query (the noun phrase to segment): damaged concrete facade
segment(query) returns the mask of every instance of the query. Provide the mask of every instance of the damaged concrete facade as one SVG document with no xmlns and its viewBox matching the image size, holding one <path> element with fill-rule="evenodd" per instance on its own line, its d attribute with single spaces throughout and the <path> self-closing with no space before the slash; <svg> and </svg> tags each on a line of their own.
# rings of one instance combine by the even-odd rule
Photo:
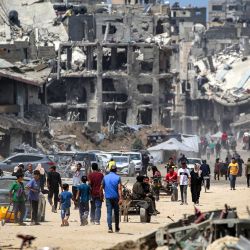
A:
<svg viewBox="0 0 250 250">
<path fill-rule="evenodd" d="M 121 122 L 131 125 L 139 124 L 154 125 L 162 124 L 171 128 L 171 112 L 174 102 L 174 96 L 172 88 L 173 76 L 171 69 L 172 48 L 170 44 L 169 31 L 169 5 L 163 6 L 153 6 L 151 11 L 160 12 L 156 14 L 144 14 L 144 6 L 133 7 L 119 6 L 114 6 L 112 14 L 105 13 L 91 14 L 72 16 L 68 21 L 69 37 L 75 41 L 61 43 L 58 58 L 57 79 L 48 88 L 48 101 L 54 115 L 60 114 L 63 119 L 93 122 L 99 122 L 105 125 L 111 117 Z M 159 37 L 157 42 L 155 36 L 168 33 L 167 38 Z M 60 87 L 60 96 L 56 93 Z"/>
<path fill-rule="evenodd" d="M 191 35 L 183 40 L 179 43 L 180 79 L 180 94 L 177 95 L 179 106 L 179 112 L 174 126 L 185 133 L 196 133 L 200 134 L 213 133 L 219 131 L 227 131 L 236 133 L 241 130 L 237 122 L 241 116 L 246 116 L 250 113 L 249 106 L 250 101 L 249 90 L 250 86 L 248 69 L 249 65 L 249 34 L 250 29 L 249 24 L 237 22 L 242 18 L 242 12 L 232 20 L 224 20 L 223 24 L 219 21 L 214 20 L 213 25 L 208 29 L 204 26 L 199 24 L 193 25 Z M 219 4 L 219 1 L 210 1 L 210 8 L 212 4 Z M 231 4 L 239 1 L 223 1 Z M 225 14 L 225 9 L 221 12 Z M 244 1 L 247 7 L 247 1 Z M 216 21 L 219 25 L 215 25 Z"/>
<path fill-rule="evenodd" d="M 46 83 L 51 71 L 51 65 L 56 55 L 54 42 L 58 33 L 54 29 L 52 25 L 46 23 L 47 21 L 43 20 L 44 16 L 49 17 L 56 17 L 51 3 L 33 4 L 33 1 L 27 1 L 25 6 L 19 1 L 13 1 L 1 1 L 0 24 L 0 122 L 0 150 L 1 156 L 9 156 L 10 152 L 14 151 L 16 147 L 23 143 L 28 144 L 33 147 L 36 147 L 36 136 L 42 128 L 48 125 L 48 116 L 49 112 L 46 103 Z M 63 37 L 67 39 L 66 32 L 65 33 Z M 31 11 L 34 15 L 28 15 Z M 57 27 L 57 30 L 63 30 Z M 56 33 L 52 34 L 53 30 Z"/>
</svg>

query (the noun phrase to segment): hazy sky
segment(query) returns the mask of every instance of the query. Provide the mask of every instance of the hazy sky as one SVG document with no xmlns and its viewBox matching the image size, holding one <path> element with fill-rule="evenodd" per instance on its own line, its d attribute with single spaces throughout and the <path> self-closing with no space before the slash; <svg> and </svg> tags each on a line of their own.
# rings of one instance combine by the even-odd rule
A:
<svg viewBox="0 0 250 250">
<path fill-rule="evenodd" d="M 188 6 L 186 5 L 191 4 L 193 6 L 207 6 L 208 2 L 208 0 L 180 0 L 177 2 L 179 2 L 181 6 Z M 168 0 L 172 5 L 175 1 L 176 2 L 178 1 L 176 0 Z"/>
</svg>

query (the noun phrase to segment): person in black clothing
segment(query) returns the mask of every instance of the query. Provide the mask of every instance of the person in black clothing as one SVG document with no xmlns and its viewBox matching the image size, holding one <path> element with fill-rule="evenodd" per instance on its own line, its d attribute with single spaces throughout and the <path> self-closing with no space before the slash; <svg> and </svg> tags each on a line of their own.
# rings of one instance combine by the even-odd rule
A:
<svg viewBox="0 0 250 250">
<path fill-rule="evenodd" d="M 157 215 L 155 214 L 158 214 L 154 211 L 152 202 L 153 203 L 151 198 L 147 197 L 143 187 L 143 184 L 144 176 L 137 176 L 136 181 L 137 179 L 136 183 L 134 183 L 132 190 L 132 194 L 133 200 L 141 200 L 140 202 L 141 206 L 148 210 L 149 214 Z"/>
<path fill-rule="evenodd" d="M 24 175 L 25 170 L 24 169 L 24 165 L 21 163 L 19 163 L 14 169 L 13 174 L 12 172 L 12 176 Z"/>
<path fill-rule="evenodd" d="M 178 163 L 186 162 L 184 163 L 189 164 L 189 162 L 185 155 L 184 154 L 178 159 Z"/>
<path fill-rule="evenodd" d="M 202 172 L 202 177 L 210 177 L 211 171 L 210 172 L 210 167 L 207 163 L 206 160 L 202 160 L 202 164 L 200 168 L 200 169 Z M 207 179 L 207 188 L 209 191 L 210 187 L 210 179 Z"/>
<path fill-rule="evenodd" d="M 225 175 L 225 180 L 229 179 L 228 178 L 228 169 L 230 162 L 227 156 L 225 159 L 225 161 L 222 166 L 221 171 L 221 176 Z"/>
<path fill-rule="evenodd" d="M 221 150 L 221 144 L 218 142 L 220 141 L 218 141 L 215 146 L 216 156 L 216 158 L 220 158 Z"/>
<path fill-rule="evenodd" d="M 155 198 L 153 195 L 153 192 L 150 186 L 149 180 L 150 181 L 148 176 L 145 176 L 143 180 L 142 186 L 144 191 L 146 195 L 146 197 L 149 197 L 152 201 L 152 205 L 154 212 L 155 210 L 157 214 L 161 213 L 156 209 L 156 205 Z"/>
<path fill-rule="evenodd" d="M 143 154 L 142 157 L 142 163 L 143 165 L 142 174 L 146 174 L 147 173 L 147 169 L 149 164 L 150 159 L 148 155 L 147 154 Z"/>
<path fill-rule="evenodd" d="M 193 169 L 190 174 L 191 176 L 191 186 L 192 202 L 197 205 L 199 204 L 200 193 L 201 189 L 202 181 L 202 171 L 200 170 L 200 166 L 197 164 L 195 164 Z"/>
<path fill-rule="evenodd" d="M 49 190 L 48 198 L 49 202 L 52 207 L 52 212 L 57 212 L 57 208 L 59 193 L 59 185 L 62 189 L 62 183 L 60 174 L 57 172 L 56 171 L 56 166 L 52 166 L 50 169 L 50 172 L 48 173 L 47 180 L 47 186 Z M 53 205 L 52 199 L 54 195 L 54 203 Z"/>
<path fill-rule="evenodd" d="M 244 163 L 244 162 L 240 155 L 238 155 L 237 158 L 237 162 L 239 167 L 238 176 L 242 176 L 242 172 L 243 168 L 242 166 Z"/>
</svg>

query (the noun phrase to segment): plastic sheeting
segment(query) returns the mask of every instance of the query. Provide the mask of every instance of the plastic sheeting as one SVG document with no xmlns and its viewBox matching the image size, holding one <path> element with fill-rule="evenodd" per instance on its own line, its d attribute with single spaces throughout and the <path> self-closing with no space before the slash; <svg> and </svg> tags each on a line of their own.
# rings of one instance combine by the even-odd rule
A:
<svg viewBox="0 0 250 250">
<path fill-rule="evenodd" d="M 176 138 L 171 138 L 171 139 L 167 141 L 157 145 L 153 147 L 148 148 L 149 153 L 151 151 L 167 150 L 165 151 L 175 151 L 192 152 L 193 150 L 193 149 L 175 139 Z"/>
<path fill-rule="evenodd" d="M 181 136 L 182 142 L 182 143 L 186 145 L 187 146 L 192 149 L 192 152 L 196 152 L 197 154 L 199 152 L 199 148 L 200 138 L 196 135 L 183 135 Z"/>
</svg>

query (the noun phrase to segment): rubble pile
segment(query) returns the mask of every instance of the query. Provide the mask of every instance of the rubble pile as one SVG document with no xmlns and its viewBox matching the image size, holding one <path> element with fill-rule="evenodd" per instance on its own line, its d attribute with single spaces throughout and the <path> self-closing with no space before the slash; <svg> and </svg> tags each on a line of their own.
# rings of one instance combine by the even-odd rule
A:
<svg viewBox="0 0 250 250">
<path fill-rule="evenodd" d="M 117 245 L 112 248 L 113 250 L 120 249 L 159 249 L 163 249 L 163 246 L 170 250 L 179 249 L 192 249 L 196 250 L 211 249 L 215 250 L 231 249 L 235 250 L 242 249 L 248 249 L 250 246 L 250 219 L 239 219 L 235 208 L 230 208 L 225 204 L 225 209 L 221 210 L 208 211 L 203 213 L 195 207 L 195 214 L 190 216 L 184 215 L 184 218 L 176 222 L 171 223 L 164 227 L 159 229 L 156 231 L 145 236 L 134 242 L 128 241 Z"/>
</svg>

